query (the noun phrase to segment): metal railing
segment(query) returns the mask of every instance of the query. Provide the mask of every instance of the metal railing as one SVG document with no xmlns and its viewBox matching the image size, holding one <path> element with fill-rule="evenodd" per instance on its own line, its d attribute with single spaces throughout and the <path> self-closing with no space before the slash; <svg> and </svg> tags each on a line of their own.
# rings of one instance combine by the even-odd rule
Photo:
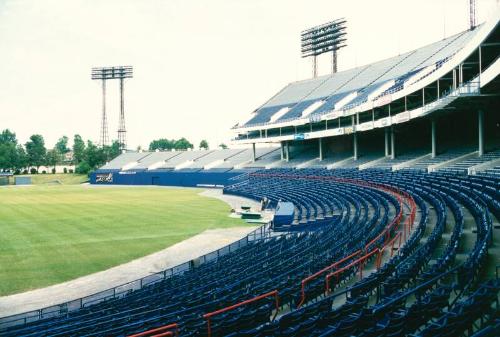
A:
<svg viewBox="0 0 500 337">
<path fill-rule="evenodd" d="M 107 300 L 123 298 L 132 292 L 143 288 L 147 286 L 170 278 L 174 276 L 180 275 L 201 265 L 214 261 L 223 256 L 245 246 L 250 242 L 264 239 L 270 236 L 271 231 L 269 223 L 259 227 L 240 240 L 192 260 L 173 267 L 115 287 L 87 296 L 70 301 L 44 308 L 0 318 L 0 331 L 9 327 L 25 324 L 48 318 L 67 316 L 71 313 L 81 309 Z"/>
<path fill-rule="evenodd" d="M 440 98 L 422 107 L 423 114 L 429 112 L 437 108 L 441 105 L 445 105 L 449 104 L 449 102 L 455 98 L 459 97 L 468 96 L 472 96 L 480 94 L 480 81 L 472 81 L 461 84 L 457 89 L 451 88 L 443 93 Z"/>
</svg>

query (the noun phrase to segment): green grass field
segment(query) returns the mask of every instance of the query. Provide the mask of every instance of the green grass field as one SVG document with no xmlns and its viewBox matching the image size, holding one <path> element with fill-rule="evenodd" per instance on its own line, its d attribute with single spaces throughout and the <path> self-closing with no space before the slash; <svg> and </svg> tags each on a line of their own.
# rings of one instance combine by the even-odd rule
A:
<svg viewBox="0 0 500 337">
<path fill-rule="evenodd" d="M 157 188 L 100 188 L 74 185 L 70 186 L 33 186 L 0 188 L 0 296 L 55 284 L 98 271 L 153 253 L 208 229 L 223 228 L 246 225 L 244 221 L 228 217 L 230 207 L 222 201 L 197 195 L 202 190 Z"/>
</svg>

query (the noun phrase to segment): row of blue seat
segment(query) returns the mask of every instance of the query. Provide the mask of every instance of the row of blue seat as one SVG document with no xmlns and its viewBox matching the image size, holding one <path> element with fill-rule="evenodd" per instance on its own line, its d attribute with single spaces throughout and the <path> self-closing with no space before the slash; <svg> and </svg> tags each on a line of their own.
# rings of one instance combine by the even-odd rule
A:
<svg viewBox="0 0 500 337">
<path fill-rule="evenodd" d="M 275 320 L 270 301 L 261 301 L 212 317 L 213 335 L 258 335 L 267 336 L 288 335 L 338 335 L 361 334 L 368 336 L 396 335 L 401 332 L 412 333 L 423 327 L 428 328 L 432 319 L 441 316 L 449 302 L 451 293 L 461 289 L 459 296 L 466 297 L 465 289 L 474 288 L 485 261 L 491 229 L 490 210 L 498 219 L 499 203 L 499 180 L 480 177 L 461 177 L 455 175 L 408 172 L 394 173 L 378 170 L 270 169 L 249 174 L 246 179 L 224 189 L 224 193 L 232 193 L 256 199 L 268 197 L 273 207 L 280 200 L 293 202 L 296 206 L 294 226 L 300 224 L 304 230 L 285 233 L 276 233 L 268 238 L 251 242 L 235 251 L 148 286 L 72 312 L 62 312 L 56 317 L 43 318 L 22 326 L 0 328 L 1 336 L 121 336 L 177 322 L 183 336 L 205 336 L 208 328 L 201 315 L 278 289 L 281 308 L 292 311 Z M 397 253 L 378 270 L 361 280 L 354 282 L 356 268 L 341 274 L 340 283 L 346 287 L 347 303 L 337 308 L 333 301 L 340 284 L 331 288 L 333 295 L 325 295 L 323 278 L 315 280 L 306 286 L 307 301 L 299 308 L 301 280 L 364 247 L 369 242 L 378 237 L 399 213 L 408 211 L 408 203 L 402 206 L 394 194 L 376 186 L 394 187 L 409 194 L 415 202 L 419 217 L 411 235 Z M 460 278 L 450 284 L 448 273 L 454 268 L 464 226 L 464 208 L 474 217 L 477 229 L 476 241 L 460 271 Z M 450 237 L 442 252 L 436 249 L 448 222 L 453 224 Z M 433 229 L 424 242 L 422 238 L 431 224 Z M 410 317 L 415 321 L 414 325 L 402 327 Z M 381 237 L 374 243 L 380 247 L 386 238 Z M 416 302 L 406 300 L 415 296 Z M 349 264 L 349 259 L 338 267 Z M 375 305 L 370 299 L 375 294 Z"/>
</svg>

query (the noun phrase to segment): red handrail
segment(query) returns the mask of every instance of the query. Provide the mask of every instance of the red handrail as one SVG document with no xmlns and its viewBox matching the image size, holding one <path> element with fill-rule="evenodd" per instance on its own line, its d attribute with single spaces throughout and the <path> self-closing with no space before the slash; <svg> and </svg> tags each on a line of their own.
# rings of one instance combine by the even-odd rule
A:
<svg viewBox="0 0 500 337">
<path fill-rule="evenodd" d="M 139 333 L 127 336 L 130 337 L 143 337 L 147 336 L 152 337 L 157 336 L 155 337 L 164 336 L 173 336 L 173 335 L 172 331 L 164 331 L 166 330 L 170 330 L 175 329 L 175 336 L 178 336 L 179 331 L 178 324 L 174 323 L 171 324 L 152 329 Z M 163 333 L 167 333 L 168 334 L 163 334 Z M 159 333 L 161 334 L 156 334 Z"/>
<path fill-rule="evenodd" d="M 348 256 L 343 258 L 313 274 L 307 277 L 301 281 L 301 300 L 298 305 L 299 309 L 304 302 L 305 300 L 305 284 L 323 273 L 333 268 L 335 268 L 340 264 L 362 253 L 362 252 L 363 251 L 359 250 L 354 253 Z"/>
<path fill-rule="evenodd" d="M 396 197 L 400 205 L 400 209 L 397 215 L 383 231 L 367 244 L 364 248 L 365 253 L 376 242 L 385 235 L 386 239 L 381 249 L 376 247 L 370 253 L 348 265 L 352 267 L 356 263 L 360 263 L 360 276 L 362 277 L 363 264 L 367 258 L 378 252 L 376 264 L 376 269 L 380 268 L 381 261 L 384 248 L 389 245 L 391 246 L 391 257 L 393 256 L 394 244 L 399 237 L 399 247 L 401 247 L 402 232 L 398 232 L 391 240 L 390 235 L 392 230 L 397 230 L 403 217 L 404 205 L 403 199 L 410 208 L 410 213 L 403 226 L 404 238 L 405 241 L 410 232 L 413 225 L 416 213 L 416 204 L 412 196 L 408 193 L 396 187 L 354 179 L 333 177 L 315 176 L 307 176 L 303 177 L 294 175 L 284 174 L 262 174 L 254 173 L 249 176 L 274 177 L 293 179 L 316 180 L 330 180 L 340 182 L 350 183 L 356 185 L 375 188 L 391 193 Z M 301 300 L 298 305 L 299 308 L 305 301 L 305 283 L 327 270 L 332 268 L 332 265 L 304 279 L 301 283 Z M 338 274 L 348 268 L 344 268 L 326 276 L 326 291 L 329 292 L 329 278 Z M 350 259 L 348 257 L 340 261 Z"/>
<path fill-rule="evenodd" d="M 151 336 L 152 337 L 161 337 L 172 336 L 174 335 L 173 332 L 169 331 L 167 332 L 166 332 L 159 334 Z"/>
<path fill-rule="evenodd" d="M 386 241 L 388 241 L 390 237 L 390 230 L 395 229 L 396 229 L 400 222 L 403 215 L 403 203 L 400 196 L 396 193 L 396 198 L 397 198 L 400 204 L 400 209 L 397 216 L 389 223 L 383 231 L 368 243 L 365 247 L 365 251 L 368 251 L 370 246 L 371 246 L 383 236 L 385 235 L 387 236 Z M 395 193 L 396 192 L 390 191 L 391 193 Z"/>
<path fill-rule="evenodd" d="M 358 264 L 360 265 L 360 275 L 362 278 L 362 273 L 363 263 L 370 257 L 376 253 L 377 253 L 381 250 L 377 248 L 375 248 L 370 252 L 354 261 L 330 274 L 326 275 L 325 280 L 325 289 L 327 293 L 329 292 L 330 278 L 334 276 L 337 276 L 337 281 L 338 279 L 338 275 L 343 272 Z"/>
<path fill-rule="evenodd" d="M 207 333 L 208 337 L 211 337 L 211 332 L 210 317 L 226 312 L 247 304 L 255 302 L 264 298 L 271 297 L 275 297 L 275 305 L 277 312 L 279 309 L 279 301 L 278 292 L 279 291 L 276 290 L 260 295 L 248 300 L 243 301 L 234 305 L 229 306 L 209 313 L 204 314 L 203 316 L 207 321 Z"/>
<path fill-rule="evenodd" d="M 410 204 L 411 212 L 410 217 L 405 220 L 408 225 L 408 231 L 413 222 L 416 206 L 412 197 L 406 192 L 394 187 L 385 185 L 362 181 L 354 179 L 318 176 L 310 176 L 302 177 L 293 175 L 279 174 L 250 174 L 254 176 L 287 178 L 317 180 L 331 180 L 341 182 L 346 182 L 357 185 L 375 188 L 391 193 L 396 197 L 401 207 L 398 214 L 384 230 L 364 247 L 364 251 L 366 251 L 379 239 L 384 235 L 387 237 L 383 247 L 391 243 L 393 249 L 395 240 L 399 237 L 399 246 L 401 246 L 401 235 L 400 231 L 390 242 L 390 230 L 396 230 L 400 223 L 403 216 L 403 212 L 404 208 L 402 195 L 406 201 Z M 335 267 L 339 264 L 361 253 L 361 250 L 351 255 L 340 260 L 331 265 L 326 267 L 301 281 L 301 299 L 298 305 L 299 309 L 305 300 L 305 284 L 326 271 Z M 379 254 L 377 258 L 376 267 L 379 268 L 381 263 L 381 257 L 382 251 L 378 249 Z M 406 231 L 407 227 L 405 225 L 404 229 L 405 241 L 406 239 Z M 393 255 L 393 251 L 391 249 L 391 256 Z M 361 274 L 362 272 L 362 268 L 360 268 Z"/>
</svg>

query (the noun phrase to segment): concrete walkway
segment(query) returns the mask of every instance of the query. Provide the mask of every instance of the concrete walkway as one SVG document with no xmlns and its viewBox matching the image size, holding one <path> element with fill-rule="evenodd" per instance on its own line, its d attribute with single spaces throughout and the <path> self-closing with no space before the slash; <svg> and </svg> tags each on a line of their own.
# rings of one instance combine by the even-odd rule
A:
<svg viewBox="0 0 500 337">
<path fill-rule="evenodd" d="M 12 295 L 0 297 L 0 317 L 3 317 L 47 307 L 70 301 L 121 285 L 183 263 L 223 247 L 242 238 L 258 227 L 250 226 L 224 229 L 207 230 L 186 240 L 158 252 L 106 270 L 85 276 L 56 285 Z M 233 208 L 237 209 L 244 205 L 255 207 L 259 204 L 245 198 L 223 195 L 221 190 L 212 189 L 199 193 L 204 196 L 213 197 L 225 201 Z"/>
</svg>

